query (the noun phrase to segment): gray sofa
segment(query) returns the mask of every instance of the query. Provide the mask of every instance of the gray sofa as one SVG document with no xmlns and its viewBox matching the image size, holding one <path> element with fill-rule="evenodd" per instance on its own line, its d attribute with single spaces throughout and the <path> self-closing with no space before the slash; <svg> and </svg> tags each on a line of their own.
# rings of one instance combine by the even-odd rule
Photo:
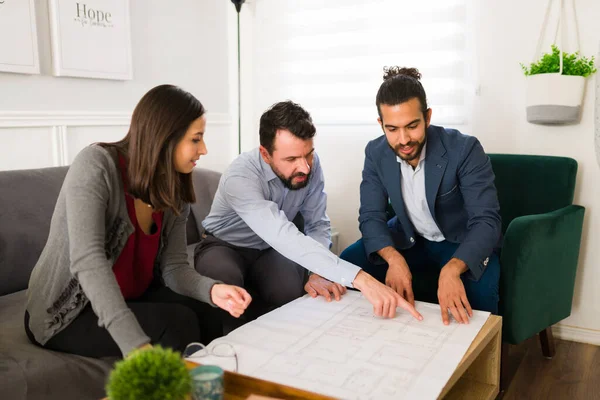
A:
<svg viewBox="0 0 600 400">
<path fill-rule="evenodd" d="M 0 398 L 9 400 L 34 399 L 99 399 L 104 397 L 104 383 L 115 359 L 93 359 L 42 349 L 30 343 L 24 331 L 24 316 L 27 286 L 30 274 L 46 242 L 53 210 L 68 167 L 0 172 Z M 193 205 L 187 228 L 188 251 L 200 240 L 201 222 L 207 215 L 218 185 L 220 174 L 210 170 L 196 169 L 193 173 L 197 202 Z"/>
</svg>

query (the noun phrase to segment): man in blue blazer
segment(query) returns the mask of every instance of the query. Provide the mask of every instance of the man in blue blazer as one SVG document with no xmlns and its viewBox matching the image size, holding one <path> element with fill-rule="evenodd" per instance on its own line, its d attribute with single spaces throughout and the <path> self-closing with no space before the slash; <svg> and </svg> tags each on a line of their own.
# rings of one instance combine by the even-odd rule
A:
<svg viewBox="0 0 600 400">
<path fill-rule="evenodd" d="M 500 266 L 497 253 L 501 240 L 501 219 L 491 163 L 476 137 L 464 135 L 456 130 L 430 125 L 432 110 L 427 107 L 426 94 L 420 82 L 420 73 L 414 68 L 386 68 L 384 79 L 376 98 L 380 122 L 384 135 L 368 143 L 365 152 L 365 161 L 360 192 L 359 224 L 363 238 L 342 252 L 341 258 L 358 265 L 414 304 L 412 277 L 433 265 L 440 269 L 437 291 L 443 322 L 449 324 L 449 311 L 459 323 L 468 323 L 473 308 L 497 313 Z M 396 215 L 388 221 L 386 210 L 390 204 Z"/>
</svg>

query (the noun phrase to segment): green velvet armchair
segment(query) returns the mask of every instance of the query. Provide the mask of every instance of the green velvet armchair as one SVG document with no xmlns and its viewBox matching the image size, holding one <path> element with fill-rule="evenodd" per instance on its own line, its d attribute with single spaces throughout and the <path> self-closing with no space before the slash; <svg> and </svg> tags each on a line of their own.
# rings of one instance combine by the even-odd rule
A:
<svg viewBox="0 0 600 400">
<path fill-rule="evenodd" d="M 501 267 L 499 311 L 503 318 L 503 342 L 517 344 L 539 332 L 544 356 L 551 357 L 555 354 L 550 327 L 570 315 L 585 211 L 583 207 L 572 204 L 576 182 L 577 162 L 570 158 L 549 156 L 490 154 L 499 199 L 504 239 L 500 257 Z"/>
<path fill-rule="evenodd" d="M 555 350 L 551 326 L 569 316 L 571 311 L 585 208 L 572 204 L 576 182 L 577 162 L 572 158 L 549 156 L 489 154 L 494 172 L 502 219 L 503 244 L 500 255 L 501 272 L 499 313 L 503 317 L 501 385 L 501 392 L 505 391 L 510 383 L 508 361 L 510 344 L 517 344 L 538 333 L 544 357 L 553 358 Z"/>
</svg>

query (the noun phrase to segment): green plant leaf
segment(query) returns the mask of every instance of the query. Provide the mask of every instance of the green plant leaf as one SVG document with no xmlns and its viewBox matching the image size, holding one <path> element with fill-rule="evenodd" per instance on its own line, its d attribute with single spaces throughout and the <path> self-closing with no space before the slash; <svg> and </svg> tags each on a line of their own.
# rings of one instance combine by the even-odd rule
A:
<svg viewBox="0 0 600 400">
<path fill-rule="evenodd" d="M 595 60 L 593 56 L 589 59 L 580 55 L 578 51 L 574 53 L 563 53 L 563 75 L 580 76 L 587 77 L 598 71 L 595 65 Z M 554 45 L 551 46 L 552 52 L 550 53 L 544 53 L 538 62 L 531 63 L 529 67 L 528 67 L 521 63 L 521 68 L 526 76 L 548 73 L 558 73 L 560 70 L 560 51 L 558 47 Z"/>
</svg>

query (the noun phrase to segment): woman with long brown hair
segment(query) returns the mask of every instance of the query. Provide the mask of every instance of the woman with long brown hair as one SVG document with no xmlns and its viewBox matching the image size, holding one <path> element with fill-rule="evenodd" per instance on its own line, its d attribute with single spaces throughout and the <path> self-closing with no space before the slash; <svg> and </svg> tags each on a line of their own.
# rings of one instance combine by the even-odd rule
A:
<svg viewBox="0 0 600 400">
<path fill-rule="evenodd" d="M 48 241 L 33 271 L 29 282 L 25 329 L 31 342 L 49 349 L 93 357 L 125 355 L 137 348 L 158 344 L 182 351 L 189 342 L 201 341 L 206 344 L 222 334 L 220 308 L 239 318 L 252 299 L 243 288 L 223 284 L 198 274 L 187 261 L 185 227 L 191 203 L 195 202 L 191 173 L 199 158 L 207 153 L 204 137 L 206 120 L 204 107 L 193 95 L 175 86 L 161 84 L 145 94 L 134 110 L 128 135 L 119 142 L 93 144 L 80 152 L 67 172 L 52 219 Z"/>
</svg>

